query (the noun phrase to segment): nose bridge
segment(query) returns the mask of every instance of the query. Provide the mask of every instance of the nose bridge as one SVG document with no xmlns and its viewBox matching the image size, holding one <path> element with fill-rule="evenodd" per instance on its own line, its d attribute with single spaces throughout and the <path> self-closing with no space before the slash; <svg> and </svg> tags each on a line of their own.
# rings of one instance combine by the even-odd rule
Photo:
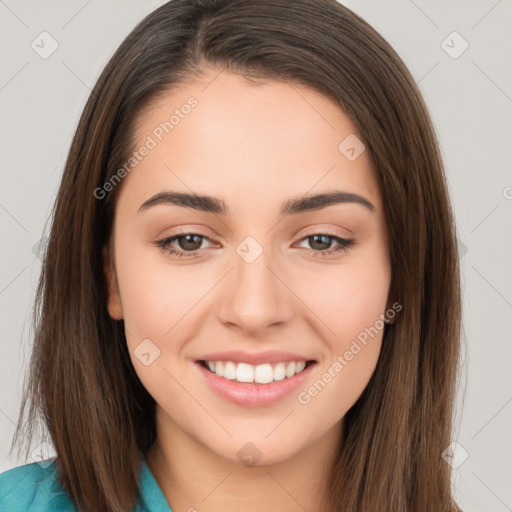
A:
<svg viewBox="0 0 512 512">
<path fill-rule="evenodd" d="M 219 313 L 221 321 L 236 324 L 245 331 L 256 331 L 276 323 L 281 323 L 289 320 L 292 310 L 288 289 L 281 281 L 277 270 L 279 266 L 270 248 L 264 248 L 255 238 L 248 236 L 236 247 L 233 256 L 234 271 L 230 273 L 231 277 L 229 289 L 223 295 Z"/>
</svg>

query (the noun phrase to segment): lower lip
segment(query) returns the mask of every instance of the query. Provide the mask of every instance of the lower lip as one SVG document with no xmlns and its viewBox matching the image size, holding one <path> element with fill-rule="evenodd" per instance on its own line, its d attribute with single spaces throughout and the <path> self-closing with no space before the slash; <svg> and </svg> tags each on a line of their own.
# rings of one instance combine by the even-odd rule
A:
<svg viewBox="0 0 512 512">
<path fill-rule="evenodd" d="M 220 395 L 224 398 L 238 405 L 255 408 L 267 406 L 277 402 L 289 395 L 303 384 L 317 363 L 310 364 L 301 372 L 292 377 L 266 384 L 250 383 L 241 383 L 235 380 L 226 379 L 218 376 L 204 367 L 198 362 L 195 363 L 210 386 Z"/>
</svg>

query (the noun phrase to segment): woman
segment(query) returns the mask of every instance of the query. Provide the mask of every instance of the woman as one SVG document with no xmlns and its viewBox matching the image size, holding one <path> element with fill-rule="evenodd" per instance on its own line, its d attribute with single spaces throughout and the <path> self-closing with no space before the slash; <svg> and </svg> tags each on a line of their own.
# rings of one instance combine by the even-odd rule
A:
<svg viewBox="0 0 512 512">
<path fill-rule="evenodd" d="M 17 467 L 0 476 L 1 510 L 173 510 L 386 511 L 457 511 L 450 489 L 450 470 L 440 454 L 449 446 L 461 316 L 455 228 L 436 137 L 424 102 L 407 68 L 385 40 L 360 18 L 335 1 L 171 0 L 144 19 L 125 40 L 105 68 L 89 98 L 71 147 L 57 199 L 38 293 L 35 340 L 30 375 L 15 441 L 21 444 L 25 419 L 30 433 L 40 416 L 57 452 L 57 460 Z"/>
</svg>

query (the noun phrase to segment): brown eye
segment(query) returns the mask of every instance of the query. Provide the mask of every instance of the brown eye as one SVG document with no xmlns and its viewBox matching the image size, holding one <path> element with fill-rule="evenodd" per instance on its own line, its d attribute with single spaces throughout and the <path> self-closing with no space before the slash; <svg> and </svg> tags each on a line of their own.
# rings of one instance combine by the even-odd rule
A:
<svg viewBox="0 0 512 512">
<path fill-rule="evenodd" d="M 331 247 L 333 237 L 326 235 L 315 235 L 307 237 L 310 241 L 310 245 L 312 249 L 322 251 L 327 250 Z"/>
<path fill-rule="evenodd" d="M 161 239 L 154 242 L 155 245 L 168 254 L 179 257 L 191 257 L 196 256 L 201 249 L 202 242 L 205 240 L 210 240 L 208 237 L 194 233 L 184 233 L 174 236 Z"/>
<path fill-rule="evenodd" d="M 188 251 L 194 251 L 200 249 L 202 244 L 202 238 L 204 238 L 199 235 L 193 234 L 188 234 L 184 235 L 181 235 L 176 238 L 179 248 Z"/>
<path fill-rule="evenodd" d="M 309 253 L 315 257 L 329 255 L 341 251 L 346 251 L 351 247 L 355 245 L 355 240 L 342 238 L 337 236 L 324 233 L 316 233 L 314 234 L 310 234 L 301 240 L 301 242 L 307 242 L 311 249 Z M 331 248 L 334 243 L 335 247 L 331 249 Z"/>
</svg>

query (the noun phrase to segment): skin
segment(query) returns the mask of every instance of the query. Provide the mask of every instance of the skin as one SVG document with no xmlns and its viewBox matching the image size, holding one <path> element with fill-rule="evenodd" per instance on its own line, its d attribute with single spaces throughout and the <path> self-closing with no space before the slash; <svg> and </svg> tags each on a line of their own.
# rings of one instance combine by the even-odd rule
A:
<svg viewBox="0 0 512 512">
<path fill-rule="evenodd" d="M 239 75 L 210 70 L 208 74 L 152 102 L 137 120 L 136 137 L 138 148 L 159 124 L 194 95 L 199 104 L 124 178 L 117 203 L 113 234 L 104 262 L 109 286 L 108 312 L 114 319 L 124 318 L 128 345 L 135 371 L 157 403 L 157 441 L 147 455 L 148 464 L 174 512 L 193 510 L 207 511 L 318 511 L 326 490 L 326 479 L 340 439 L 344 415 L 362 393 L 374 371 L 381 348 L 382 330 L 307 404 L 300 404 L 296 391 L 273 406 L 252 409 L 225 401 L 201 379 L 194 361 L 207 352 L 235 349 L 257 352 L 273 349 L 297 352 L 319 362 L 300 391 L 305 391 L 348 350 L 358 334 L 375 323 L 390 306 L 388 296 L 391 274 L 382 200 L 375 172 L 367 150 L 351 162 L 337 148 L 348 135 L 358 133 L 350 119 L 333 101 L 310 89 L 276 81 L 254 86 Z M 288 199 L 337 189 L 361 195 L 375 205 L 374 212 L 356 203 L 336 204 L 314 211 L 279 218 L 280 204 Z M 194 192 L 223 199 L 233 214 L 224 216 L 165 203 L 137 212 L 148 198 L 162 191 Z M 178 234 L 182 230 L 207 237 L 195 242 L 196 256 L 181 258 L 169 254 L 154 244 L 156 240 Z M 322 245 L 307 237 L 324 233 L 357 241 L 348 250 L 317 257 L 313 254 L 338 247 L 329 237 Z M 253 263 L 247 263 L 235 250 L 248 235 L 254 238 L 264 251 Z M 149 366 L 144 365 L 133 352 L 143 339 L 149 339 L 161 352 Z M 236 453 L 250 441 L 262 454 L 255 466 L 244 465 Z M 184 239 L 173 242 L 173 249 L 186 251 L 189 246 Z"/>
</svg>

